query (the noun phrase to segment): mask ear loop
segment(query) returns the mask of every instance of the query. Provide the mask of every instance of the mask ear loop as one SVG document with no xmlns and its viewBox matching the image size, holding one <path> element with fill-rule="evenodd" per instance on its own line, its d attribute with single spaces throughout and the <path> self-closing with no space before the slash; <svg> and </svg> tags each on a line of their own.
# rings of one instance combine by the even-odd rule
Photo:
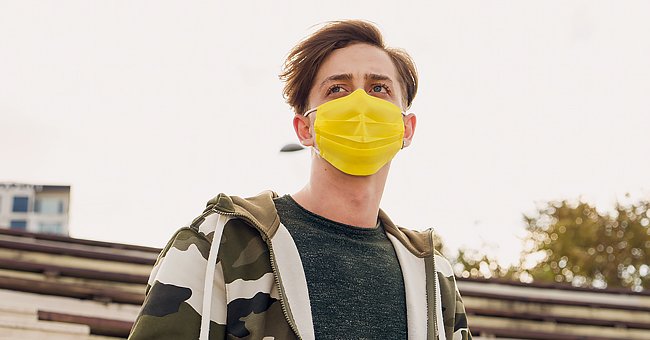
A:
<svg viewBox="0 0 650 340">
<path fill-rule="evenodd" d="M 401 150 L 405 148 L 405 140 L 403 137 Z M 402 111 L 401 113 L 404 118 L 407 114 L 407 112 L 406 111 Z"/>
<path fill-rule="evenodd" d="M 318 109 L 317 108 L 313 108 L 313 109 L 307 111 L 302 115 L 305 117 L 306 117 L 313 112 L 314 112 Z"/>
<path fill-rule="evenodd" d="M 317 107 L 312 109 L 311 109 L 307 111 L 303 114 L 303 117 L 308 117 L 309 115 L 310 114 L 317 111 Z M 314 145 L 312 145 L 312 149 L 315 150 L 316 153 L 320 155 L 320 152 L 314 142 Z"/>
</svg>

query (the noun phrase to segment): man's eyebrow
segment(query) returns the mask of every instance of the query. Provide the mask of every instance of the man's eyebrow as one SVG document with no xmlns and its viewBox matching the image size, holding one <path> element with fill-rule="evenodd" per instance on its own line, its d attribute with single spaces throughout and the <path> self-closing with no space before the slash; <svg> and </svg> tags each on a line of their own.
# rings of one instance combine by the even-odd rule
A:
<svg viewBox="0 0 650 340">
<path fill-rule="evenodd" d="M 332 75 L 324 79 L 319 86 L 322 88 L 327 82 L 336 81 L 350 81 L 353 79 L 353 75 L 350 73 L 345 74 L 338 74 Z M 385 81 L 394 82 L 388 75 L 371 73 L 365 75 L 364 78 L 367 82 L 369 80 L 376 81 Z"/>
<path fill-rule="evenodd" d="M 384 81 L 388 81 L 392 82 L 393 81 L 389 76 L 381 74 L 376 74 L 372 73 L 370 74 L 366 74 L 364 78 L 365 78 L 365 80 Z"/>
<path fill-rule="evenodd" d="M 324 79 L 323 83 L 322 81 L 319 87 L 323 87 L 327 82 L 334 81 L 351 81 L 353 77 L 352 74 L 348 73 L 349 74 L 338 74 L 332 75 Z"/>
</svg>

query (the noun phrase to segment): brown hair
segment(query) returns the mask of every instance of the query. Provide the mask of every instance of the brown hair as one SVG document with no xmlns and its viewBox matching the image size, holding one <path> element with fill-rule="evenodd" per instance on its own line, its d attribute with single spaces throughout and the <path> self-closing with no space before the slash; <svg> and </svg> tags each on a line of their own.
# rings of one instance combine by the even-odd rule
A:
<svg viewBox="0 0 650 340">
<path fill-rule="evenodd" d="M 368 22 L 359 20 L 330 22 L 303 40 L 290 51 L 284 64 L 280 79 L 285 81 L 283 93 L 287 102 L 297 114 L 303 114 L 308 108 L 307 100 L 315 77 L 321 65 L 325 59 L 332 51 L 356 43 L 365 43 L 383 49 L 392 60 L 399 74 L 403 95 L 403 101 L 408 109 L 416 95 L 418 79 L 415 65 L 408 53 L 400 49 L 390 48 L 384 45 L 381 33 L 376 26 Z"/>
</svg>

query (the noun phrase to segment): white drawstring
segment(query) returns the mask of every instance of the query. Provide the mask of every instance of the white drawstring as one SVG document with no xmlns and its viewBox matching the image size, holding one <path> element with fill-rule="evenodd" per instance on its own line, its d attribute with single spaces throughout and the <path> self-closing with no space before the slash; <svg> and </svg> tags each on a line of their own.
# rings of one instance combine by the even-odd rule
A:
<svg viewBox="0 0 650 340">
<path fill-rule="evenodd" d="M 211 243 L 205 274 L 205 278 L 203 294 L 203 300 L 201 318 L 201 322 L 199 340 L 209 340 L 210 317 L 212 304 L 212 296 L 214 281 L 214 274 L 216 266 L 219 247 L 221 240 L 215 238 L 222 233 L 215 232 L 213 235 L 213 239 Z M 217 222 L 216 230 L 223 230 L 225 222 L 227 218 L 226 216 L 220 215 Z"/>
</svg>

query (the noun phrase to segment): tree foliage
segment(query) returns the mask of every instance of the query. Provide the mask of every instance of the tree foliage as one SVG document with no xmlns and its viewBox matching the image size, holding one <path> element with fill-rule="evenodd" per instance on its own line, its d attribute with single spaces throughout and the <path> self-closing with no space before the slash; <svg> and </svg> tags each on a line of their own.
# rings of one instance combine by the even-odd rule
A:
<svg viewBox="0 0 650 340">
<path fill-rule="evenodd" d="M 459 249 L 454 262 L 454 270 L 457 275 L 466 278 L 504 278 L 516 280 L 518 277 L 518 273 L 517 266 L 502 266 L 495 257 L 483 253 L 474 249 L 464 249 Z"/>
<path fill-rule="evenodd" d="M 497 259 L 475 250 L 460 249 L 456 257 L 454 268 L 457 275 L 464 277 L 487 278 L 503 278 L 527 282 L 533 281 L 548 282 L 563 282 L 582 287 L 624 287 L 638 291 L 650 288 L 650 201 L 641 200 L 627 205 L 617 203 L 613 212 L 600 212 L 591 204 L 583 202 L 572 203 L 568 201 L 548 202 L 542 205 L 534 215 L 524 217 L 527 234 L 523 253 L 518 264 L 508 267 L 501 266 Z"/>
<path fill-rule="evenodd" d="M 536 255 L 542 258 L 531 268 L 523 268 L 536 280 L 545 281 L 568 282 L 576 286 L 611 287 L 628 287 L 638 291 L 649 287 L 650 279 L 650 201 L 640 201 L 627 205 L 617 204 L 613 213 L 601 213 L 593 206 L 584 202 L 572 203 L 565 201 L 560 202 L 549 202 L 539 209 L 535 216 L 525 216 L 526 227 L 528 234 L 524 256 L 522 263 Z"/>
</svg>

